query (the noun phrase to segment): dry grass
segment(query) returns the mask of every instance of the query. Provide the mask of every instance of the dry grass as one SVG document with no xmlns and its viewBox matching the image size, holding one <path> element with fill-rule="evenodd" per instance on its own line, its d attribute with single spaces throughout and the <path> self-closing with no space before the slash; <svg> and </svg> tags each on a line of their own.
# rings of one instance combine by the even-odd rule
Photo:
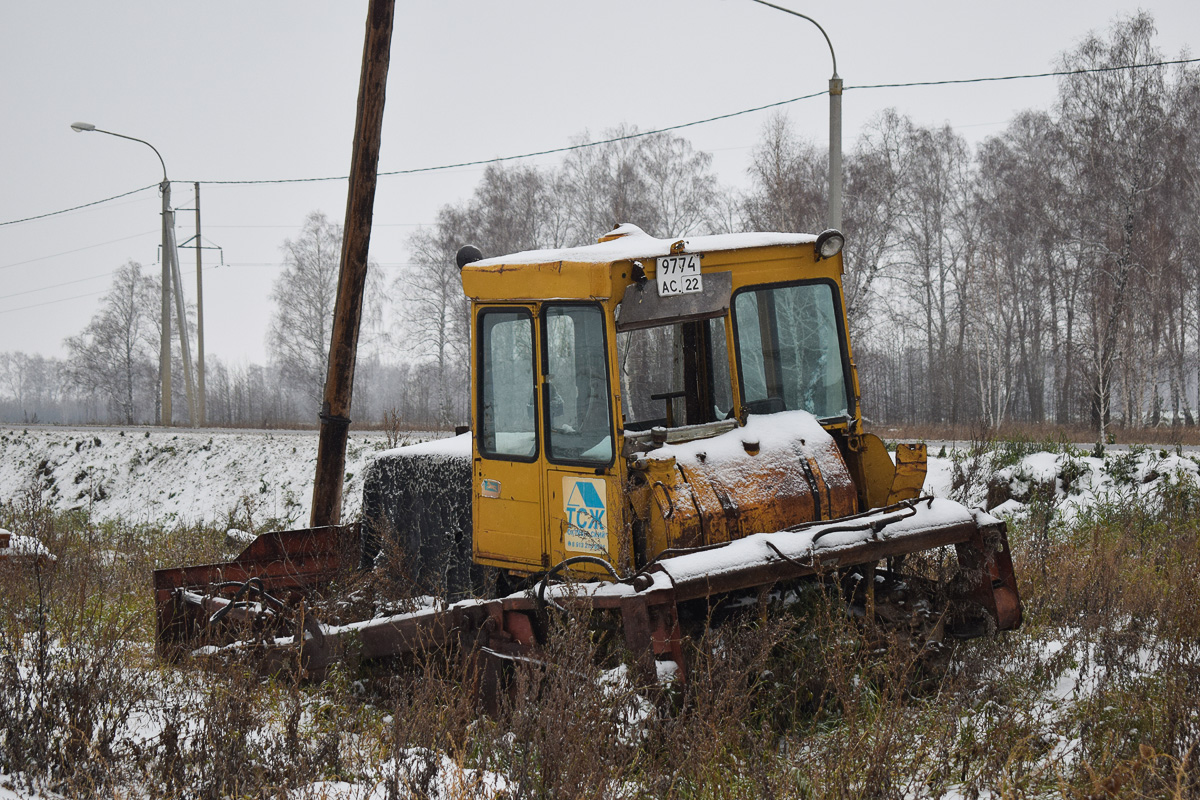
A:
<svg viewBox="0 0 1200 800">
<path fill-rule="evenodd" d="M 1200 495 L 1171 487 L 1153 503 L 1101 505 L 1071 526 L 1022 524 L 1010 531 L 1027 618 L 1020 631 L 959 644 L 941 669 L 902 641 L 887 642 L 846 615 L 836 595 L 813 585 L 780 588 L 768 613 L 712 611 L 717 624 L 691 640 L 687 685 L 636 686 L 628 655 L 608 649 L 582 625 L 563 625 L 547 643 L 543 662 L 514 666 L 508 693 L 494 717 L 479 715 L 470 663 L 450 652 L 433 652 L 406 670 L 378 669 L 362 676 L 337 672 L 319 687 L 259 678 L 236 664 L 220 672 L 158 666 L 151 657 L 150 569 L 219 557 L 223 544 L 219 531 L 92 525 L 83 519 L 56 516 L 28 501 L 0 509 L 0 526 L 38 536 L 60 556 L 53 571 L 9 565 L 0 577 L 0 768 L 13 784 L 43 786 L 70 797 L 277 797 L 314 781 L 338 779 L 389 788 L 395 797 L 468 797 L 482 788 L 481 769 L 503 776 L 510 798 L 897 798 L 942 796 L 1200 798 Z M 458 785 L 440 784 L 444 757 L 461 768 Z"/>
<path fill-rule="evenodd" d="M 887 441 L 949 441 L 968 442 L 980 438 L 981 431 L 985 438 L 1020 441 L 1089 444 L 1097 442 L 1097 433 L 1094 428 L 1080 425 L 1063 426 L 1050 424 L 1005 423 L 997 430 L 983 428 L 977 423 L 954 424 L 881 424 L 868 426 L 869 430 Z M 1106 444 L 1141 444 L 1167 447 L 1200 445 L 1200 426 L 1127 427 L 1112 425 L 1106 429 L 1110 439 Z"/>
</svg>

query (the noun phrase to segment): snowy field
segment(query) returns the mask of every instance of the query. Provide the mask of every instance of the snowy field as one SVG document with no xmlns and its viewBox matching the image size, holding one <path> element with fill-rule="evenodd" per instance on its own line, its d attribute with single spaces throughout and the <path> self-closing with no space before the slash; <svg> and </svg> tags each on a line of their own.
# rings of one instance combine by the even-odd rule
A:
<svg viewBox="0 0 1200 800">
<path fill-rule="evenodd" d="M 135 523 L 218 523 L 234 518 L 243 523 L 306 524 L 309 514 L 318 440 L 316 431 L 200 430 L 145 428 L 70 428 L 32 426 L 0 428 L 0 502 L 35 495 L 60 511 L 84 508 L 97 520 L 120 519 Z M 1200 451 L 1194 448 L 1175 449 L 1110 447 L 1097 459 L 1086 448 L 1064 453 L 1032 453 L 997 471 L 985 461 L 965 499 L 955 485 L 955 452 L 959 453 L 960 472 L 968 467 L 961 450 L 947 447 L 949 458 L 930 457 L 925 492 L 941 497 L 954 497 L 1010 517 L 1025 514 L 1031 501 L 1052 505 L 1065 521 L 1098 500 L 1148 496 L 1165 481 L 1200 481 Z M 384 432 L 352 433 L 347 451 L 343 517 L 352 519 L 361 509 L 362 477 L 369 462 L 389 446 Z M 432 438 L 438 434 L 407 434 L 406 443 Z M 939 453 L 941 444 L 933 443 L 928 452 Z"/>
<path fill-rule="evenodd" d="M 947 458 L 929 457 L 925 492 L 941 497 L 950 497 L 973 507 L 984 508 L 994 515 L 1011 520 L 1026 517 L 1033 506 L 1050 513 L 1057 521 L 1068 525 L 1080 514 L 1100 503 L 1157 503 L 1164 490 L 1181 485 L 1200 486 L 1200 453 L 1194 448 L 1165 448 L 1157 446 L 1108 447 L 1097 456 L 1092 449 L 1068 446 L 1059 452 L 1034 451 L 1017 458 L 1006 458 L 1002 450 L 993 450 L 974 461 L 964 450 L 950 451 Z"/>
<path fill-rule="evenodd" d="M 0 502 L 35 495 L 58 510 L 87 509 L 96 520 L 121 518 L 134 523 L 215 523 L 235 517 L 242 521 L 308 524 L 319 434 L 314 431 L 165 430 L 157 428 L 67 428 L 31 426 L 0 428 Z M 360 511 L 363 472 L 374 455 L 388 447 L 384 432 L 352 433 L 347 449 L 343 515 L 350 519 Z M 413 434 L 408 441 L 432 437 Z"/>
</svg>

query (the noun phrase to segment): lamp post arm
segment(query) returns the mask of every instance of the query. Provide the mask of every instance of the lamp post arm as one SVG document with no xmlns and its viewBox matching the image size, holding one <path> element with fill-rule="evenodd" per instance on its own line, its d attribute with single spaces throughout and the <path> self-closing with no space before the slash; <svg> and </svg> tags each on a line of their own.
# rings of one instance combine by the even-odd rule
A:
<svg viewBox="0 0 1200 800">
<path fill-rule="evenodd" d="M 827 227 L 831 229 L 840 230 L 842 225 L 842 103 L 843 81 L 838 75 L 835 52 L 831 40 L 824 28 L 814 19 L 801 13 L 765 0 L 753 0 L 760 4 L 809 21 L 818 28 L 827 42 L 833 63 L 833 73 L 829 83 L 830 118 L 829 131 L 829 198 Z"/>
<path fill-rule="evenodd" d="M 164 160 L 158 150 L 150 142 L 130 136 L 97 128 L 93 124 L 83 121 L 72 123 L 70 127 L 77 132 L 98 132 L 141 143 L 153 150 L 158 158 L 163 171 L 163 180 L 160 186 L 162 198 L 162 263 L 159 377 L 161 388 L 161 401 L 159 423 L 164 426 L 172 426 L 171 349 L 170 301 L 172 293 L 172 276 L 176 283 L 179 325 L 187 386 L 190 422 L 195 425 L 194 396 L 192 392 L 190 368 L 190 355 L 187 339 L 186 319 L 182 305 L 182 289 L 178 284 L 177 253 L 175 246 L 173 213 L 170 203 L 170 185 Z"/>
<path fill-rule="evenodd" d="M 168 181 L 165 162 L 157 149 L 151 144 L 144 140 L 122 134 L 100 129 L 95 127 L 94 131 L 133 141 L 142 143 L 151 148 L 159 159 L 163 170 L 163 182 Z"/>
<path fill-rule="evenodd" d="M 755 0 L 753 1 L 761 4 L 807 20 L 816 26 L 820 31 L 825 39 L 830 50 L 833 66 L 833 79 L 838 77 L 836 62 L 836 57 L 832 43 L 828 35 L 824 29 L 815 19 L 796 11 L 777 5 L 766 0 Z"/>
</svg>

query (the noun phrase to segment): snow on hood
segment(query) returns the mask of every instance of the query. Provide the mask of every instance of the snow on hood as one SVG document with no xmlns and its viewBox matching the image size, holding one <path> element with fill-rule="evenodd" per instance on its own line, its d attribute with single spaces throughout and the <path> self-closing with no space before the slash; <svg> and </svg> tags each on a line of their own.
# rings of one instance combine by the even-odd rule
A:
<svg viewBox="0 0 1200 800">
<path fill-rule="evenodd" d="M 485 259 L 471 263 L 466 269 L 514 264 L 533 264 L 563 262 L 580 263 L 602 263 L 625 260 L 668 256 L 671 252 L 671 246 L 680 239 L 660 239 L 647 234 L 635 225 L 625 223 L 605 236 L 618 237 L 597 244 L 571 248 L 532 250 Z M 815 243 L 817 236 L 809 234 L 779 233 L 735 233 L 684 237 L 686 252 L 710 252 L 750 247 L 783 246 L 797 246 Z"/>
<path fill-rule="evenodd" d="M 833 444 L 833 439 L 814 415 L 806 411 L 796 410 L 764 415 L 750 414 L 745 425 L 710 438 L 675 444 L 667 444 L 646 454 L 647 459 L 660 459 L 675 458 L 678 463 L 694 467 L 702 463 L 710 466 L 720 462 L 744 461 L 746 457 L 745 442 L 758 442 L 762 456 L 770 456 L 782 450 L 790 455 L 795 442 L 802 441 L 812 447 L 820 447 Z"/>
</svg>

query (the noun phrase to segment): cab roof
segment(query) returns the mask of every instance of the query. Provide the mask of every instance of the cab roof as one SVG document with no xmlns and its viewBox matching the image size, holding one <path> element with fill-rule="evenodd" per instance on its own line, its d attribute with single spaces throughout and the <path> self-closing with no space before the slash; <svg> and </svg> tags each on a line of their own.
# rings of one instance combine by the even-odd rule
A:
<svg viewBox="0 0 1200 800">
<path fill-rule="evenodd" d="M 670 255 L 674 244 L 682 240 L 684 252 L 711 252 L 756 247 L 788 245 L 812 245 L 817 237 L 811 234 L 777 233 L 737 233 L 686 237 L 682 239 L 662 239 L 648 235 L 636 225 L 625 223 L 613 229 L 596 244 L 577 247 L 525 251 L 472 262 L 465 269 L 521 265 L 561 263 L 597 264 L 644 258 L 650 259 Z"/>
</svg>

